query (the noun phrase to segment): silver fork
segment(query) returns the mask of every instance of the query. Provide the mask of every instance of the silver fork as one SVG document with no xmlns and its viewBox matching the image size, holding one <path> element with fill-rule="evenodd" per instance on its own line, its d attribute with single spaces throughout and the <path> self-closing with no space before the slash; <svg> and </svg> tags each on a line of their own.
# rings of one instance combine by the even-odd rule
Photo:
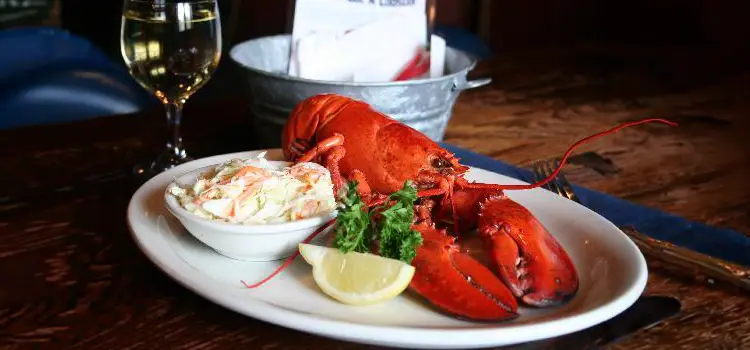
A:
<svg viewBox="0 0 750 350">
<path fill-rule="evenodd" d="M 581 202 L 574 192 L 570 184 L 565 177 L 562 171 L 552 180 L 543 187 L 562 196 L 579 203 Z M 559 165 L 559 160 L 552 160 L 548 161 L 538 161 L 533 164 L 532 169 L 534 176 L 534 181 L 540 181 L 550 175 Z"/>
<path fill-rule="evenodd" d="M 646 255 L 664 262 L 677 265 L 706 276 L 709 283 L 714 283 L 713 279 L 728 282 L 746 290 L 750 290 L 750 268 L 674 245 L 670 243 L 649 237 L 629 227 L 619 227 L 638 247 Z M 570 183 L 561 170 L 553 180 L 543 186 L 543 188 L 581 204 Z M 559 160 L 550 160 L 546 161 L 537 161 L 531 166 L 535 181 L 539 181 L 549 176 L 559 164 Z"/>
</svg>

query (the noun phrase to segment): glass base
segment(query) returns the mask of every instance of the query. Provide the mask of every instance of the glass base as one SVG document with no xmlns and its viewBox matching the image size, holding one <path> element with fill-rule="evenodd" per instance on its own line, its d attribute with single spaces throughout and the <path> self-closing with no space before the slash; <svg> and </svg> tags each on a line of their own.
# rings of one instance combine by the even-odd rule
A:
<svg viewBox="0 0 750 350">
<path fill-rule="evenodd" d="M 182 154 L 176 154 L 169 152 L 161 155 L 151 162 L 146 162 L 138 164 L 133 168 L 133 172 L 136 177 L 144 179 L 150 178 L 164 171 L 184 163 L 194 160 L 192 157 L 188 156 L 183 152 Z"/>
</svg>

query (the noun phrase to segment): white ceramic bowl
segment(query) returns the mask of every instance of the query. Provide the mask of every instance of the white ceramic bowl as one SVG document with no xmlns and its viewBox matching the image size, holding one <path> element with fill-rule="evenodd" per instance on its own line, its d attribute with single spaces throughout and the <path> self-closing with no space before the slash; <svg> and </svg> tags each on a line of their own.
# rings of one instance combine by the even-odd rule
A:
<svg viewBox="0 0 750 350">
<path fill-rule="evenodd" d="M 194 184 L 200 174 L 215 166 L 210 166 L 194 170 L 184 174 L 177 178 L 167 187 L 164 194 L 165 206 L 193 236 L 222 255 L 233 259 L 249 261 L 270 261 L 283 259 L 292 255 L 298 248 L 298 244 L 307 238 L 311 234 L 330 220 L 335 218 L 337 213 L 335 210 L 326 214 L 314 217 L 282 223 L 254 224 L 240 224 L 220 222 L 200 217 L 188 211 L 182 207 L 176 197 L 169 193 L 170 186 L 178 185 L 182 186 Z M 268 161 L 272 164 L 285 165 L 292 163 L 277 161 Z"/>
</svg>

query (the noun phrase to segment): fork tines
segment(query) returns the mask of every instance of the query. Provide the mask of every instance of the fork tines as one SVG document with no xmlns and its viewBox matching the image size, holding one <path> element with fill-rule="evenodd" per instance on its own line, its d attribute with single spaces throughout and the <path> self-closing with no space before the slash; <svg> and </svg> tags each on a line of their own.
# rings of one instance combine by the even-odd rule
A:
<svg viewBox="0 0 750 350">
<path fill-rule="evenodd" d="M 571 185 L 561 170 L 554 179 L 543 186 L 542 187 L 547 189 L 569 199 L 579 202 L 578 198 L 575 194 Z M 535 181 L 540 181 L 550 175 L 560 164 L 559 158 L 554 160 L 542 161 L 535 161 L 532 166 L 532 170 Z"/>
</svg>

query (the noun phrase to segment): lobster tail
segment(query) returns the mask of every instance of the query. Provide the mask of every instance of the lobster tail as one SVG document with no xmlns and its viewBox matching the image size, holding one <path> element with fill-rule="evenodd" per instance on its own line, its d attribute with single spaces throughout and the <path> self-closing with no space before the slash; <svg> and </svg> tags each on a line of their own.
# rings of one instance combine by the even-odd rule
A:
<svg viewBox="0 0 750 350">
<path fill-rule="evenodd" d="M 290 114 L 289 118 L 283 129 L 282 136 L 282 149 L 285 159 L 293 161 L 316 145 L 316 134 L 320 128 L 335 118 L 338 113 L 345 107 L 355 100 L 341 98 L 341 96 L 332 94 L 323 94 L 310 97 L 297 104 Z"/>
</svg>

